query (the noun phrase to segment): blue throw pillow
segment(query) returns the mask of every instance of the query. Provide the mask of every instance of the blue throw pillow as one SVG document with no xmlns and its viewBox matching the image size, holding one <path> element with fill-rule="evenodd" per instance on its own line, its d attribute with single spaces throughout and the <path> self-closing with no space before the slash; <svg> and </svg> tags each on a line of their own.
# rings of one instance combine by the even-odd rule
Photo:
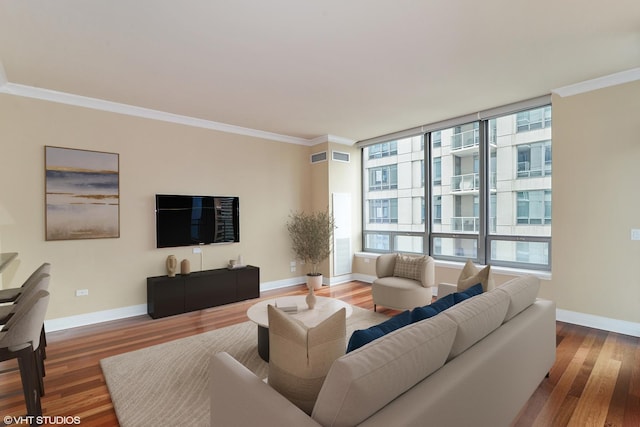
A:
<svg viewBox="0 0 640 427">
<path fill-rule="evenodd" d="M 411 313 L 407 310 L 377 325 L 372 326 L 367 329 L 359 330 L 354 331 L 349 340 L 347 348 L 347 353 L 356 349 L 364 345 L 393 331 L 411 323 Z"/>
<path fill-rule="evenodd" d="M 483 292 L 482 284 L 480 283 L 470 287 L 464 291 L 453 294 L 454 298 L 456 304 L 467 299 L 480 294 Z"/>
<path fill-rule="evenodd" d="M 447 309 L 455 304 L 455 300 L 453 294 L 449 294 L 437 300 L 431 304 L 421 307 L 417 307 L 412 310 L 411 314 L 411 318 L 412 322 L 417 322 L 434 316 L 442 311 Z"/>
</svg>

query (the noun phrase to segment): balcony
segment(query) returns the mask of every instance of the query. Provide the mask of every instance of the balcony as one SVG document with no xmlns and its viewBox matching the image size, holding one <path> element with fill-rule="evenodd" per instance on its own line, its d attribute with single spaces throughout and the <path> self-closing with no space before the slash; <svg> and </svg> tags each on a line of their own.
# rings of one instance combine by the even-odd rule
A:
<svg viewBox="0 0 640 427">
<path fill-rule="evenodd" d="M 451 217 L 451 226 L 452 232 L 468 232 L 479 233 L 480 221 L 479 217 Z"/>
<path fill-rule="evenodd" d="M 456 175 L 452 176 L 451 181 L 451 193 L 463 193 L 478 192 L 480 188 L 480 184 L 479 173 L 469 173 L 471 174 Z M 497 187 L 497 174 L 493 172 L 490 175 L 490 188 L 491 192 L 495 192 Z"/>
<path fill-rule="evenodd" d="M 452 135 L 451 148 L 452 152 L 463 150 L 465 150 L 479 146 L 479 129 L 473 129 Z"/>
<path fill-rule="evenodd" d="M 451 193 L 470 192 L 477 192 L 480 187 L 479 173 L 469 173 L 471 174 L 458 175 L 452 176 L 451 181 Z"/>
</svg>

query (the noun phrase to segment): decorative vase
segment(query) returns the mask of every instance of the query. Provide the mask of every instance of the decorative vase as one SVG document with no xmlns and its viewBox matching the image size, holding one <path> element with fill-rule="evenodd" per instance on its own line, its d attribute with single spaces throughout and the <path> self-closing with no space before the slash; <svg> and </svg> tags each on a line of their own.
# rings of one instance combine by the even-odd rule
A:
<svg viewBox="0 0 640 427">
<path fill-rule="evenodd" d="M 316 303 L 316 299 L 313 286 L 308 286 L 308 293 L 305 299 L 309 309 L 313 309 Z"/>
<path fill-rule="evenodd" d="M 177 258 L 173 255 L 169 255 L 166 261 L 166 265 L 168 277 L 175 277 L 176 272 L 177 268 Z"/>
<path fill-rule="evenodd" d="M 190 261 L 187 259 L 183 259 L 181 263 L 181 275 L 186 275 L 190 274 Z"/>
</svg>

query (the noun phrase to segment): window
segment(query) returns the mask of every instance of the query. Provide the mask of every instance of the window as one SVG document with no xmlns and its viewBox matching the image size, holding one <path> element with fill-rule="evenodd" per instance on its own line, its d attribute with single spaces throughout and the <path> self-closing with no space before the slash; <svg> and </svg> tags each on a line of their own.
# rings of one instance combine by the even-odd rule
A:
<svg viewBox="0 0 640 427">
<path fill-rule="evenodd" d="M 369 191 L 388 189 L 397 189 L 397 164 L 390 165 L 373 168 L 369 170 Z"/>
<path fill-rule="evenodd" d="M 536 191 L 527 191 L 517 192 L 517 224 L 531 224 L 538 225 L 551 223 L 551 191 L 547 190 L 543 191 L 540 190 Z"/>
<path fill-rule="evenodd" d="M 434 224 L 441 224 L 442 222 L 442 196 L 434 196 L 433 205 L 433 220 Z"/>
<path fill-rule="evenodd" d="M 516 119 L 517 123 L 517 132 L 525 132 L 533 130 L 551 127 L 551 106 L 544 107 L 517 113 Z"/>
<path fill-rule="evenodd" d="M 398 203 L 397 199 L 376 199 L 370 201 L 370 206 L 369 217 L 371 223 L 398 223 Z"/>
<path fill-rule="evenodd" d="M 365 250 L 382 252 L 395 251 L 423 253 L 424 247 L 424 233 L 427 214 L 425 203 L 425 154 L 423 134 L 391 141 L 371 145 L 363 148 L 363 243 Z"/>
<path fill-rule="evenodd" d="M 363 239 L 364 249 L 382 252 L 406 251 L 429 254 L 438 259 L 463 261 L 469 257 L 477 263 L 546 270 L 550 269 L 552 204 L 551 174 L 552 168 L 551 106 L 547 105 L 507 114 L 493 115 L 472 122 L 456 124 L 448 128 L 436 129 L 423 135 L 370 145 L 363 148 L 364 206 Z"/>
<path fill-rule="evenodd" d="M 442 142 L 441 139 L 441 132 L 439 131 L 432 133 L 432 143 L 434 148 L 441 147 Z"/>
<path fill-rule="evenodd" d="M 551 107 L 547 106 L 503 116 L 491 120 L 499 130 L 496 147 L 497 157 L 490 157 L 491 169 L 495 171 L 497 187 L 506 190 L 491 192 L 496 196 L 489 203 L 489 214 L 490 218 L 488 256 L 490 261 L 508 266 L 526 266 L 530 268 L 550 269 L 551 219 L 551 150 L 552 146 L 551 133 Z M 500 132 L 500 130 L 514 128 L 516 132 Z M 509 158 L 515 163 L 509 165 Z"/>
<path fill-rule="evenodd" d="M 437 157 L 433 159 L 433 185 L 441 185 L 441 178 L 442 174 L 441 165 L 441 157 Z"/>
<path fill-rule="evenodd" d="M 369 159 L 380 158 L 385 157 L 392 156 L 397 154 L 397 141 L 390 141 L 372 146 L 369 150 Z"/>
<path fill-rule="evenodd" d="M 518 158 L 517 163 L 517 177 L 522 178 L 546 176 L 551 174 L 551 141 L 545 141 L 543 142 L 537 142 L 529 144 L 524 144 L 517 146 L 517 154 Z"/>
</svg>

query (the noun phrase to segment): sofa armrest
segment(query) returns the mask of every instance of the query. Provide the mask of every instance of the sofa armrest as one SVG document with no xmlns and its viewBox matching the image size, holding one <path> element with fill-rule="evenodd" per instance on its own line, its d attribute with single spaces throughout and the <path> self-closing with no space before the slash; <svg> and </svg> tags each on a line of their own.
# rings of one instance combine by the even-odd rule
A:
<svg viewBox="0 0 640 427">
<path fill-rule="evenodd" d="M 320 426 L 314 420 L 259 378 L 227 353 L 221 352 L 213 355 L 210 364 L 210 394 L 211 426 L 242 426 L 270 425 Z"/>
<path fill-rule="evenodd" d="M 447 295 L 457 292 L 457 284 L 444 283 L 440 283 L 438 286 L 437 298 L 439 299 Z"/>
</svg>

